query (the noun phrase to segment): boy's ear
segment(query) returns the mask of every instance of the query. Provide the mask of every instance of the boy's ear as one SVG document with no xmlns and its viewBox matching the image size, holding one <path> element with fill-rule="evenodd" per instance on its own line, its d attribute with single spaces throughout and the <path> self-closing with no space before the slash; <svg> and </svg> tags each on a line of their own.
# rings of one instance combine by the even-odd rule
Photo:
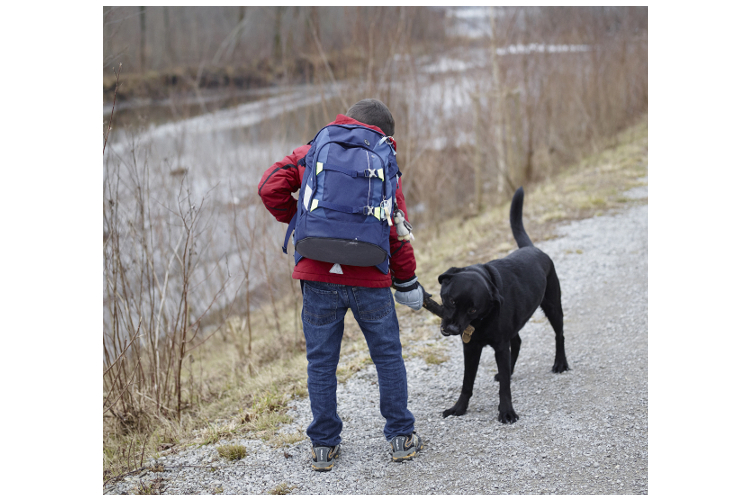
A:
<svg viewBox="0 0 750 500">
<path fill-rule="evenodd" d="M 461 268 L 451 267 L 444 273 L 439 276 L 438 279 L 439 284 L 442 284 L 444 280 L 450 279 L 453 276 L 458 273 L 462 270 Z"/>
</svg>

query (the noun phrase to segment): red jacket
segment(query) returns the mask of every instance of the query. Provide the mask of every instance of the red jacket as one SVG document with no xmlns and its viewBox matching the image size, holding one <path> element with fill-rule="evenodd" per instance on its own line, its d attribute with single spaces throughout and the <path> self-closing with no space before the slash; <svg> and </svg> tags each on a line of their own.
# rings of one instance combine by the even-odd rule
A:
<svg viewBox="0 0 750 500">
<path fill-rule="evenodd" d="M 289 223 L 297 211 L 297 200 L 291 195 L 300 189 L 305 167 L 297 164 L 303 159 L 311 146 L 305 145 L 295 149 L 292 154 L 273 164 L 263 175 L 258 186 L 258 192 L 266 208 L 280 222 Z M 297 279 L 363 287 L 382 288 L 391 286 L 391 276 L 382 273 L 374 267 L 362 267 L 342 265 L 343 274 L 329 273 L 333 264 L 304 258 L 294 267 L 293 278 Z M 391 272 L 396 279 L 407 280 L 415 275 L 416 263 L 411 243 L 397 240 L 396 226 L 392 226 L 390 232 L 390 245 L 391 255 L 390 264 Z M 340 113 L 332 124 L 355 124 L 364 126 L 383 133 L 378 127 L 361 123 Z M 400 179 L 399 186 L 395 194 L 398 207 L 408 217 Z"/>
</svg>

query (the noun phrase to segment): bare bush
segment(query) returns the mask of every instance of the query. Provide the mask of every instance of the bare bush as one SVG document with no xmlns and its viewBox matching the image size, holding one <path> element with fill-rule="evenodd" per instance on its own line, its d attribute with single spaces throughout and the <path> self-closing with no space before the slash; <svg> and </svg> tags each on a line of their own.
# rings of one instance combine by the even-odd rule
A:
<svg viewBox="0 0 750 500">
<path fill-rule="evenodd" d="M 142 160 L 134 151 L 140 146 L 132 143 L 130 158 L 105 157 L 104 184 L 104 233 L 103 256 L 104 282 L 104 364 L 105 388 L 104 411 L 112 414 L 125 426 L 145 414 L 180 418 L 183 407 L 183 363 L 187 355 L 215 332 L 222 319 L 214 317 L 209 330 L 204 332 L 203 323 L 209 313 L 221 309 L 223 316 L 229 315 L 234 297 L 226 287 L 231 278 L 212 244 L 214 214 L 206 210 L 206 199 L 194 196 L 189 173 L 185 171 L 179 180 L 166 179 L 164 184 L 153 178 L 148 156 Z"/>
</svg>

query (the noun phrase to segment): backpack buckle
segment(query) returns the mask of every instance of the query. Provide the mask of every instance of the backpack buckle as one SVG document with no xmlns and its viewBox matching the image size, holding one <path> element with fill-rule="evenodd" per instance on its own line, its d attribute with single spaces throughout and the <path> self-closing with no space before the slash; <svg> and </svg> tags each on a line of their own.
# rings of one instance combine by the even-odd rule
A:
<svg viewBox="0 0 750 500">
<path fill-rule="evenodd" d="M 393 226 L 393 223 L 391 219 L 390 204 L 390 200 L 383 200 L 380 204 L 380 210 L 382 215 L 386 220 L 389 226 Z"/>
<path fill-rule="evenodd" d="M 367 216 L 371 215 L 378 219 L 378 220 L 382 220 L 382 214 L 385 214 L 384 213 L 380 206 L 372 207 L 374 206 L 367 206 L 363 207 L 363 214 Z"/>
<path fill-rule="evenodd" d="M 384 172 L 382 168 L 380 169 L 373 169 L 367 168 L 363 171 L 364 177 L 369 178 L 378 178 L 382 180 L 383 181 L 385 181 Z"/>
</svg>

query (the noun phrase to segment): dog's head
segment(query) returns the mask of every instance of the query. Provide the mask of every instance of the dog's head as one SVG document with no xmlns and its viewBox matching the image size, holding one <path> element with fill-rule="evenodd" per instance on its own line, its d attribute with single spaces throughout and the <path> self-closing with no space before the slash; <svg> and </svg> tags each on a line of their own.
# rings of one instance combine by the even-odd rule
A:
<svg viewBox="0 0 750 500">
<path fill-rule="evenodd" d="M 486 317 L 497 308 L 501 306 L 504 300 L 496 283 L 500 283 L 497 271 L 486 266 L 471 266 L 464 268 L 451 268 L 439 276 L 438 280 L 441 285 L 441 295 L 443 306 L 443 317 L 441 327 L 441 333 L 445 336 L 460 335 L 473 320 Z"/>
</svg>

